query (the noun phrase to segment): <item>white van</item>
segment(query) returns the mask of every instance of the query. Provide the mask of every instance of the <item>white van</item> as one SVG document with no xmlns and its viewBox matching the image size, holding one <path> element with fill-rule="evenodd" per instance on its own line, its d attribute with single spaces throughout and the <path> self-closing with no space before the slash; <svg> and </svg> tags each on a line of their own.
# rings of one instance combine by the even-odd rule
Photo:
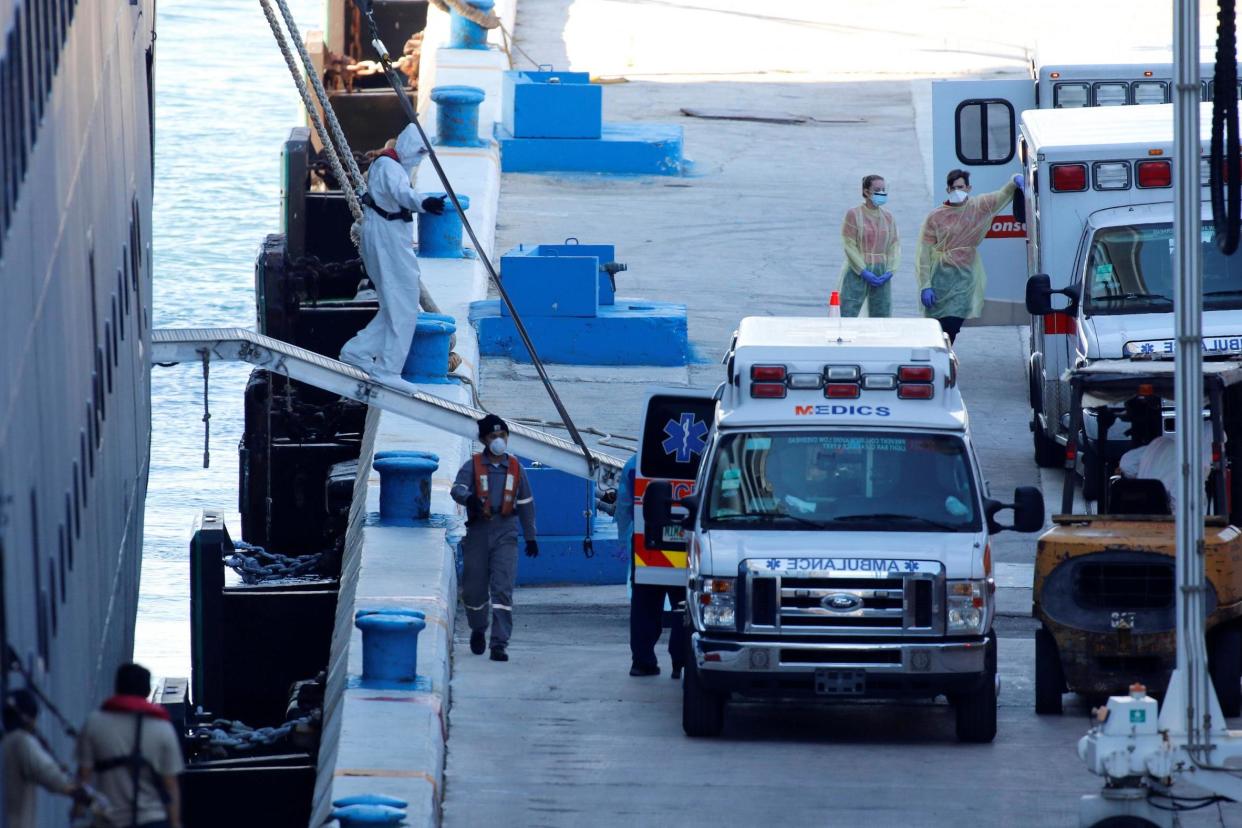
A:
<svg viewBox="0 0 1242 828">
<path fill-rule="evenodd" d="M 1032 316 L 1029 373 L 1035 455 L 1039 465 L 1056 466 L 1066 463 L 1066 449 L 1107 450 L 1092 445 L 1096 432 L 1092 412 L 1086 412 L 1083 435 L 1070 443 L 1066 370 L 1100 359 L 1172 359 L 1174 346 L 1172 105 L 1102 112 L 1086 110 L 1025 112 L 1018 149 L 1025 164 L 1029 218 L 1027 308 Z M 1221 255 L 1215 243 L 1205 159 L 1202 163 L 1203 348 L 1205 357 L 1242 355 L 1242 261 Z M 1201 105 L 1203 155 L 1208 153 L 1211 104 Z M 1100 481 L 1087 479 L 1084 494 L 1094 500 Z"/>
<path fill-rule="evenodd" d="M 998 511 L 1013 507 L 1015 525 L 1026 532 L 1043 528 L 1043 500 L 1037 488 L 1019 488 L 1010 507 L 990 499 L 971 440 L 967 415 L 958 387 L 955 359 L 937 322 L 925 319 L 847 319 L 750 317 L 742 320 L 726 360 L 727 374 L 692 495 L 680 497 L 688 516 L 673 520 L 669 483 L 651 483 L 642 502 L 648 537 L 657 540 L 671 521 L 685 529 L 688 549 L 687 625 L 690 643 L 683 687 L 683 728 L 692 737 L 720 732 L 729 695 L 755 697 L 817 696 L 826 699 L 947 696 L 956 706 L 958 739 L 985 743 L 995 736 L 997 688 L 993 574 L 989 540 Z"/>
</svg>

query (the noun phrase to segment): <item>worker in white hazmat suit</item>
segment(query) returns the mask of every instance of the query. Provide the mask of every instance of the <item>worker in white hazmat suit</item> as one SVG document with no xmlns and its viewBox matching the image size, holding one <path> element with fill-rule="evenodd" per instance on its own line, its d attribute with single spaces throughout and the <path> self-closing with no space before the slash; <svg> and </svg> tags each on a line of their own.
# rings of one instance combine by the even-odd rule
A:
<svg viewBox="0 0 1242 828">
<path fill-rule="evenodd" d="M 398 380 L 407 357 L 418 319 L 420 294 L 420 270 L 413 244 L 413 215 L 420 211 L 440 215 L 445 209 L 444 198 L 421 195 L 411 186 L 411 175 L 427 150 L 415 126 L 410 124 L 399 134 L 394 148 L 383 150 L 372 163 L 367 173 L 368 191 L 363 199 L 364 207 L 361 229 L 360 253 L 367 273 L 379 296 L 379 310 L 370 323 L 344 345 L 340 355 L 341 360 L 360 368 L 377 379 L 388 381 Z"/>
</svg>

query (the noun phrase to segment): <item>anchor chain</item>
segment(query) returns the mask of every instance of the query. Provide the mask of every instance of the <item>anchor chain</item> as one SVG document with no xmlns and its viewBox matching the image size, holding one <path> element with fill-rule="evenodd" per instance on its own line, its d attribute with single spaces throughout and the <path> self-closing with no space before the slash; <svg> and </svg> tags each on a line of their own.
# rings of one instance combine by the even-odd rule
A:
<svg viewBox="0 0 1242 828">
<path fill-rule="evenodd" d="M 234 540 L 234 550 L 223 558 L 224 564 L 235 571 L 246 584 L 253 585 L 272 580 L 309 576 L 313 574 L 323 557 L 322 553 L 292 556 L 267 551 L 262 547 Z"/>
</svg>

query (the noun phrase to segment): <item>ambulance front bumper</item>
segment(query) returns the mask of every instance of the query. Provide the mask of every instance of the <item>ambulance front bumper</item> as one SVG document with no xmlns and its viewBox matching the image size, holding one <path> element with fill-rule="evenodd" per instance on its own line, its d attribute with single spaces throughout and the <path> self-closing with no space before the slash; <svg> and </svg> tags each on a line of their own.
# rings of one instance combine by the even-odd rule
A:
<svg viewBox="0 0 1242 828">
<path fill-rule="evenodd" d="M 883 642 L 844 642 L 818 643 L 784 640 L 744 640 L 717 638 L 695 632 L 691 638 L 691 651 L 703 685 L 711 691 L 783 695 L 820 692 L 826 676 L 859 675 L 866 695 L 933 695 L 973 689 L 987 672 L 987 652 L 992 641 L 992 634 L 974 638 Z"/>
</svg>

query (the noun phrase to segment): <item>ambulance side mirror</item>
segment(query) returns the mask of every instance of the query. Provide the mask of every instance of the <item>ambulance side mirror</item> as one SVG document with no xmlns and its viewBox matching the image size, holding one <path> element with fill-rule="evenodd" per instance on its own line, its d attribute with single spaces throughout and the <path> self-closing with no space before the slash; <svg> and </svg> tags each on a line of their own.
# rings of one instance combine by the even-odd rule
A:
<svg viewBox="0 0 1242 828">
<path fill-rule="evenodd" d="M 665 481 L 652 481 L 647 486 L 643 494 L 642 512 L 644 523 L 644 546 L 649 549 L 658 548 L 664 536 L 664 529 L 671 521 L 672 485 Z"/>
<path fill-rule="evenodd" d="M 1027 311 L 1033 316 L 1042 316 L 1056 312 L 1074 315 L 1077 311 L 1079 290 L 1079 284 L 1074 284 L 1064 288 L 1055 290 L 1051 288 L 1050 277 L 1046 274 L 1036 274 L 1028 278 L 1025 293 L 1025 302 Z M 1069 301 L 1063 308 L 1054 308 L 1052 304 L 1052 295 L 1060 295 L 1066 297 Z"/>
<path fill-rule="evenodd" d="M 681 506 L 687 510 L 687 515 L 680 520 L 681 526 L 687 530 L 693 530 L 694 528 L 699 505 L 698 497 L 695 495 L 687 495 L 681 499 Z"/>
<path fill-rule="evenodd" d="M 985 500 L 985 511 L 989 533 L 996 533 L 1007 530 L 1023 532 L 1034 532 L 1042 529 L 1045 522 L 1045 508 L 1042 493 L 1037 487 L 1024 486 L 1015 488 L 1013 504 L 1006 504 L 990 499 Z M 1013 512 L 1013 525 L 1004 525 L 995 520 L 996 513 L 1011 508 Z"/>
</svg>

